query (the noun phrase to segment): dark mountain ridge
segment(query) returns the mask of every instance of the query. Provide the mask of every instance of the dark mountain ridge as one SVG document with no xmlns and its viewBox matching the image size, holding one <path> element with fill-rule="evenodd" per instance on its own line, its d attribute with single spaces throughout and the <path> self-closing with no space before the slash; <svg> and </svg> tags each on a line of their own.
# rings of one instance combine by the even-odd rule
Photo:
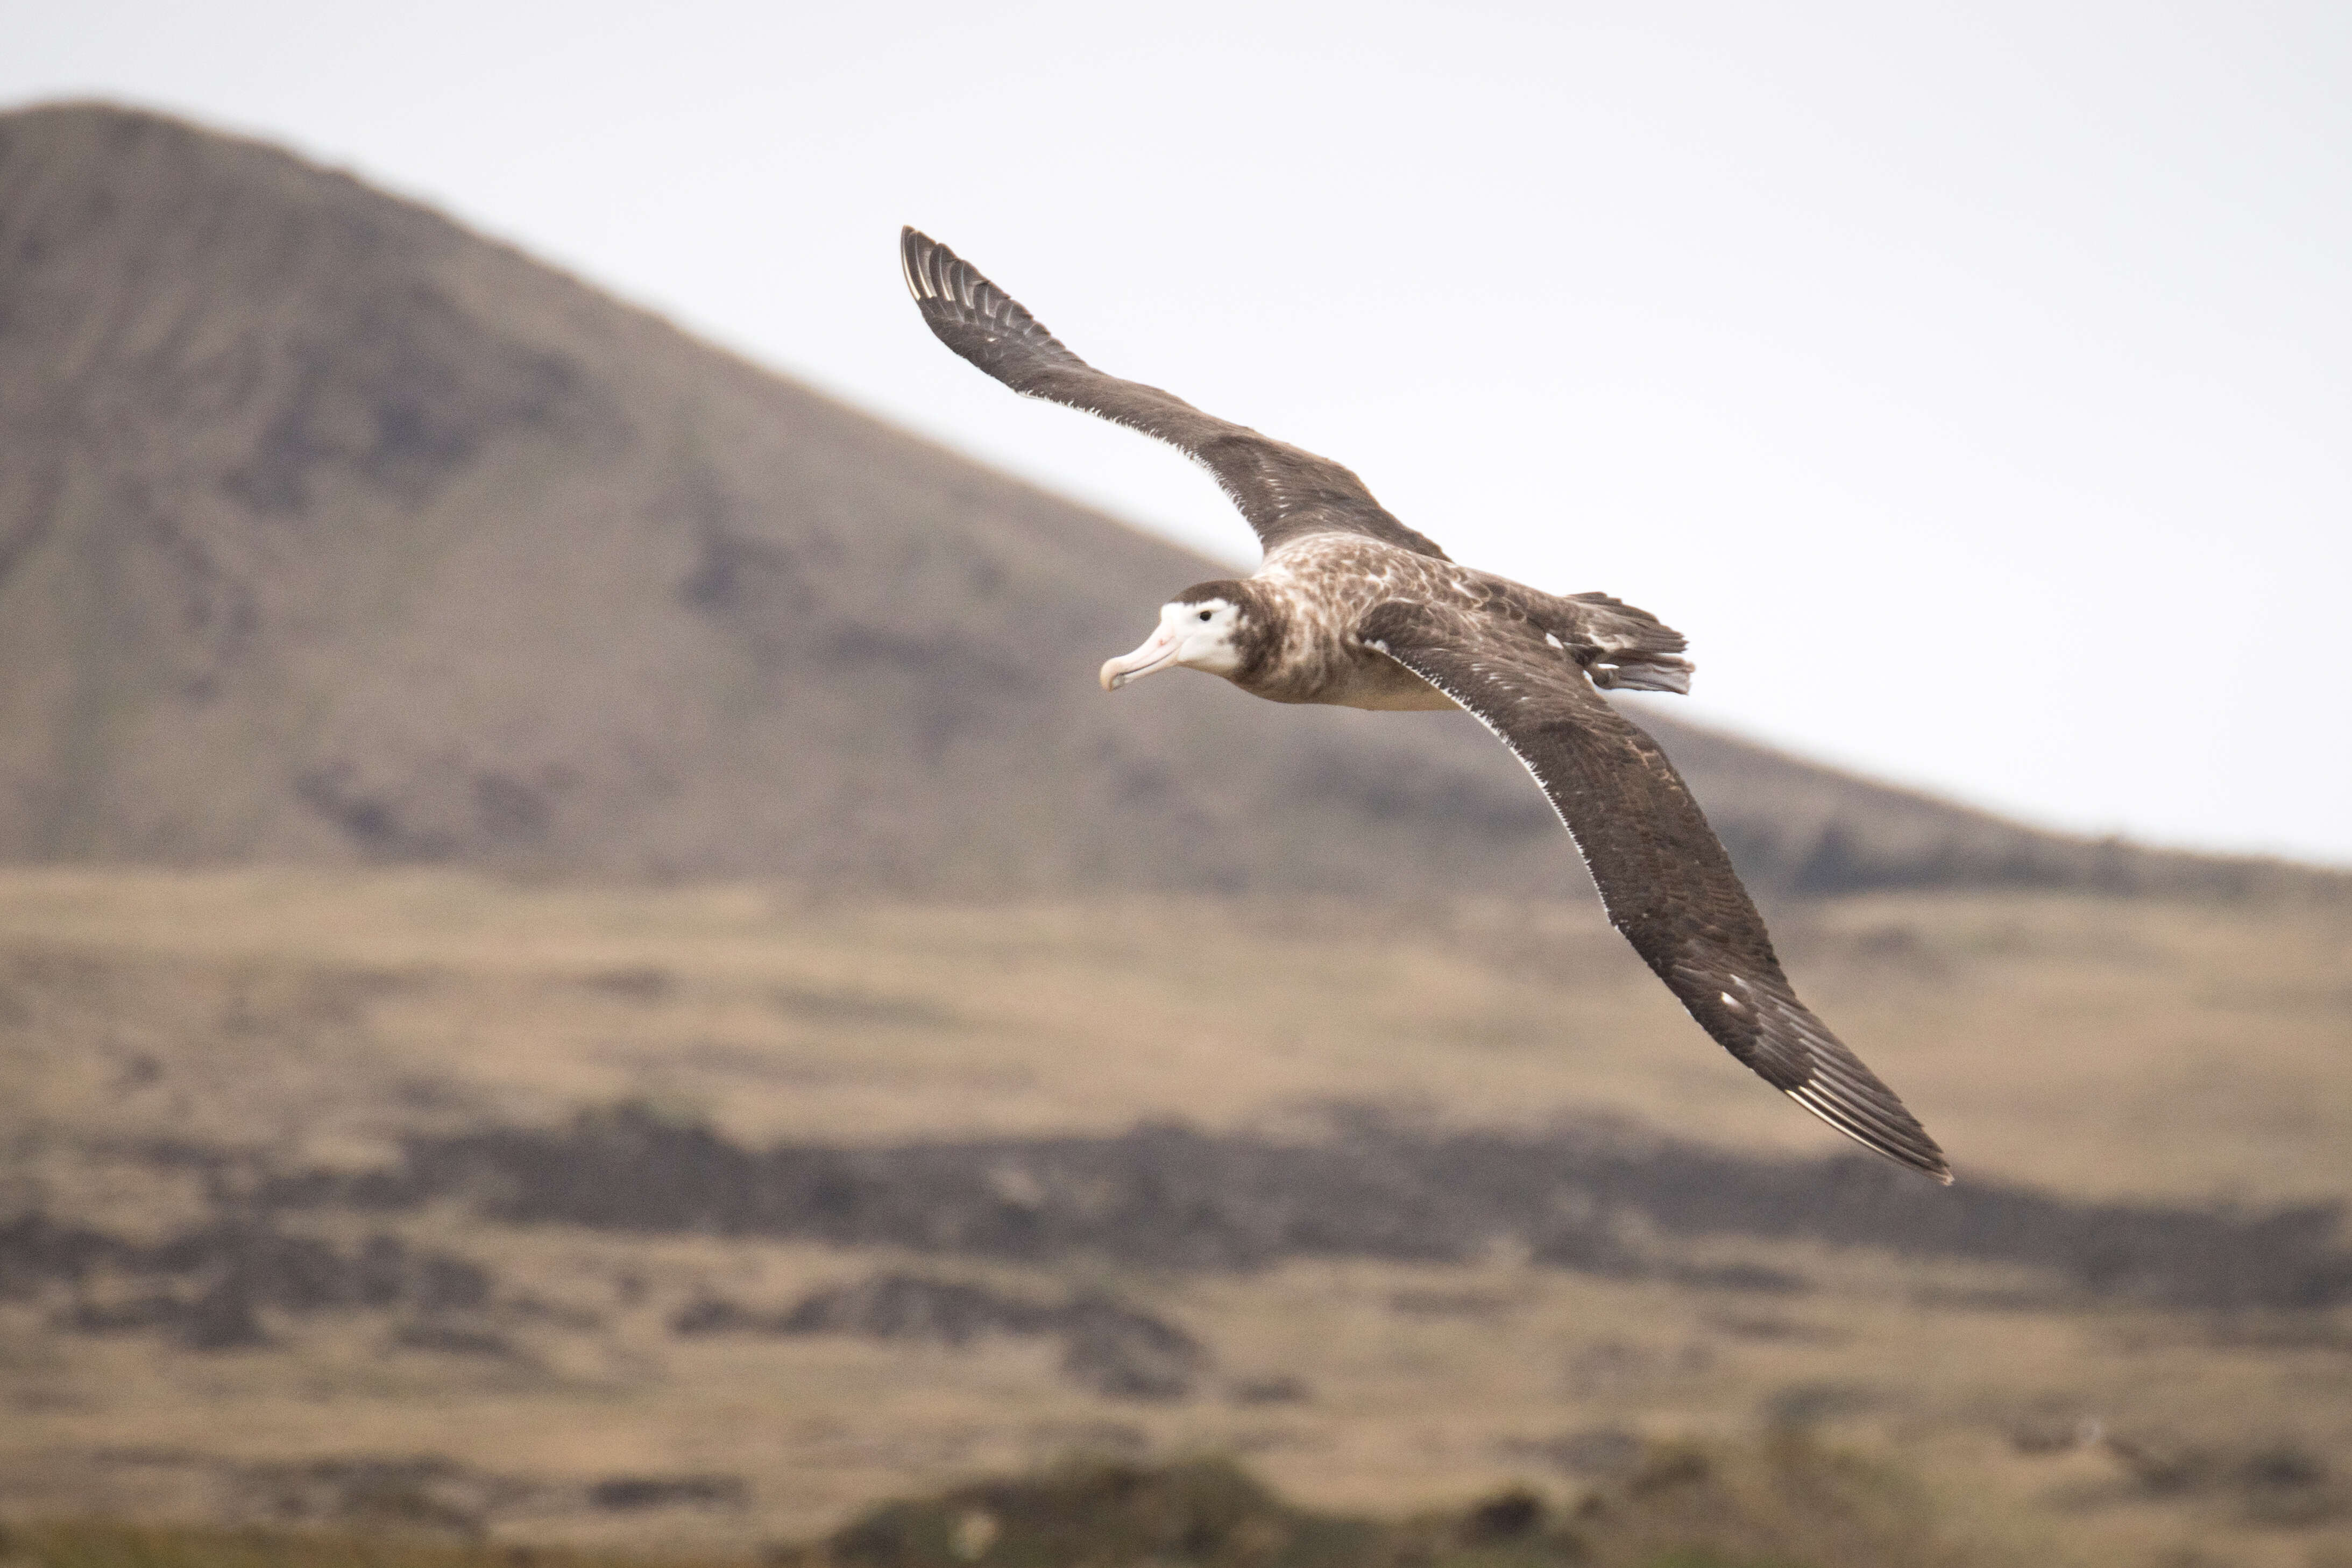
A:
<svg viewBox="0 0 2352 1568">
<path fill-rule="evenodd" d="M 1553 890 L 1579 876 L 1540 796 L 1466 717 L 1273 709 L 1202 681 L 1164 682 L 1105 702 L 1091 673 L 1169 591 L 1214 571 L 1190 553 L 979 466 L 733 357 L 431 213 L 271 148 L 112 106 L 63 105 L 0 115 L 0 858 L 21 861 L 444 862 L 628 877 L 734 874 L 972 896 L 1144 887 L 1374 893 Z M 2168 853 L 2046 834 L 1645 714 L 1760 890 L 1786 894 L 1902 886 L 2041 885 L 2204 894 L 2345 889 L 2352 880 L 2275 862 Z"/>
</svg>

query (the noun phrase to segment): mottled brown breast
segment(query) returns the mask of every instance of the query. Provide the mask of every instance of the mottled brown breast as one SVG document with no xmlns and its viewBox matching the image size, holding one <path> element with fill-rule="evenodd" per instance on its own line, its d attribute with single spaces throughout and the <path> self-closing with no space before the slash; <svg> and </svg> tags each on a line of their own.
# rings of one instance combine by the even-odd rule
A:
<svg viewBox="0 0 2352 1568">
<path fill-rule="evenodd" d="M 1272 552 L 1249 586 L 1270 604 L 1269 624 L 1279 629 L 1278 642 L 1235 677 L 1235 684 L 1267 700 L 1384 710 L 1430 710 L 1454 707 L 1452 700 L 1386 656 L 1364 646 L 1356 633 L 1365 614 L 1380 603 L 1401 599 L 1462 612 L 1473 612 L 1480 598 L 1468 572 L 1453 564 L 1358 536 L 1325 533 L 1293 541 Z"/>
</svg>

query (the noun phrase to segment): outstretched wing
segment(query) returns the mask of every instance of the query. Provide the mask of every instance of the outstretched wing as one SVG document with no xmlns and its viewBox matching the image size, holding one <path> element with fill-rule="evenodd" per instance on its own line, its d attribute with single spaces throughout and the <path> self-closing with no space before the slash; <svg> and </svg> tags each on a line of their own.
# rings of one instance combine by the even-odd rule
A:
<svg viewBox="0 0 2352 1568">
<path fill-rule="evenodd" d="M 907 283 L 932 331 L 955 352 L 1020 393 L 1073 406 L 1167 442 L 1209 469 L 1269 550 L 1289 539 L 1315 533 L 1352 532 L 1440 559 L 1447 559 L 1440 548 L 1383 510 L 1354 473 L 1335 463 L 1209 415 L 1164 391 L 1100 372 L 1070 351 L 1020 304 L 947 247 L 909 227 L 902 230 L 902 265 Z"/>
<path fill-rule="evenodd" d="M 1708 1033 L 1736 1057 L 1831 1126 L 1879 1153 L 1948 1184 L 1950 1170 L 1941 1150 L 1895 1096 L 1797 998 L 1778 961 L 1767 928 L 1685 784 L 1654 741 L 1602 699 L 1567 659 L 1535 642 L 1423 605 L 1396 600 L 1376 607 L 1358 628 L 1360 640 L 1414 672 L 1478 717 L 1511 748 L 1542 788 L 1585 858 L 1611 920 Z"/>
</svg>

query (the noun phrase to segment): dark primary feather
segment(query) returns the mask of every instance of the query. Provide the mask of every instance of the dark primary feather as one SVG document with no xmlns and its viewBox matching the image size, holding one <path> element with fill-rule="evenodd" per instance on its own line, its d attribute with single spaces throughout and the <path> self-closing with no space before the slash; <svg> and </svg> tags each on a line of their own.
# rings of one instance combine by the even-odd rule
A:
<svg viewBox="0 0 2352 1568">
<path fill-rule="evenodd" d="M 1167 442 L 1198 461 L 1213 474 L 1268 550 L 1292 538 L 1325 532 L 1355 532 L 1438 560 L 1447 559 L 1439 547 L 1382 509 L 1356 475 L 1339 465 L 1208 414 L 1161 390 L 1108 375 L 1089 366 L 1052 335 L 1030 312 L 949 248 L 909 227 L 902 230 L 902 267 L 908 286 L 933 332 L 951 350 L 1016 392 L 1080 409 Z"/>
<path fill-rule="evenodd" d="M 1706 1031 L 1736 1057 L 1829 1124 L 1878 1153 L 1948 1183 L 1951 1174 L 1941 1150 L 1895 1096 L 1796 997 L 1778 962 L 1766 925 L 1685 783 L 1654 741 L 1601 698 L 1561 655 L 1531 638 L 1423 604 L 1393 600 L 1373 609 L 1358 628 L 1361 640 L 1435 685 L 1498 735 L 1535 776 L 1581 852 L 1612 922 Z"/>
</svg>

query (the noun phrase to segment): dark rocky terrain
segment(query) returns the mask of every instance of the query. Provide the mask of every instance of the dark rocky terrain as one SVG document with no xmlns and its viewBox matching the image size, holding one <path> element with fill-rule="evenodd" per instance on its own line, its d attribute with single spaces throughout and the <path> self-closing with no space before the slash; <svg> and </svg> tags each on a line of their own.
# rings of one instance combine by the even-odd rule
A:
<svg viewBox="0 0 2352 1568">
<path fill-rule="evenodd" d="M 1466 718 L 1278 710 L 1191 678 L 1106 701 L 1091 676 L 1171 591 L 1217 571 L 1202 559 L 956 457 L 719 350 L 424 210 L 273 149 L 107 106 L 62 106 L 0 115 L 0 859 L 42 862 L 452 862 L 621 876 L 750 875 L 961 895 L 1168 887 L 1249 891 L 1559 888 L 1579 876 L 1537 792 Z M 1662 720 L 1657 725 L 1752 878 L 1784 893 L 1964 883 L 2224 893 L 2326 878 L 2277 867 L 2052 837 Z"/>
<path fill-rule="evenodd" d="M 1505 1241 L 1539 1265 L 1769 1293 L 1804 1290 L 1805 1281 L 1782 1270 L 1692 1270 L 1655 1245 L 1716 1236 L 1794 1240 L 2020 1266 L 2042 1274 L 2042 1290 L 2187 1307 L 2320 1309 L 2352 1301 L 2352 1255 L 2337 1244 L 2338 1208 L 2320 1204 L 2263 1210 L 2086 1203 L 1982 1178 L 1946 1193 L 1855 1155 L 1801 1160 L 1737 1155 L 1588 1125 L 1532 1136 L 1424 1131 L 1349 1118 L 1329 1142 L 1286 1144 L 1160 1124 L 1109 1136 L 946 1141 L 884 1148 L 790 1145 L 746 1149 L 704 1124 L 668 1123 L 636 1105 L 583 1114 L 569 1129 L 494 1129 L 410 1142 L 397 1168 L 347 1176 L 295 1176 L 251 1184 L 273 1203 L 399 1212 L 438 1198 L 476 1195 L 488 1217 L 511 1224 L 561 1223 L 634 1232 L 767 1236 L 1037 1262 L 1091 1256 L 1157 1270 L 1266 1268 L 1302 1255 L 1461 1264 Z M 832 1321 L 828 1309 L 810 1306 L 799 1330 Z"/>
</svg>

